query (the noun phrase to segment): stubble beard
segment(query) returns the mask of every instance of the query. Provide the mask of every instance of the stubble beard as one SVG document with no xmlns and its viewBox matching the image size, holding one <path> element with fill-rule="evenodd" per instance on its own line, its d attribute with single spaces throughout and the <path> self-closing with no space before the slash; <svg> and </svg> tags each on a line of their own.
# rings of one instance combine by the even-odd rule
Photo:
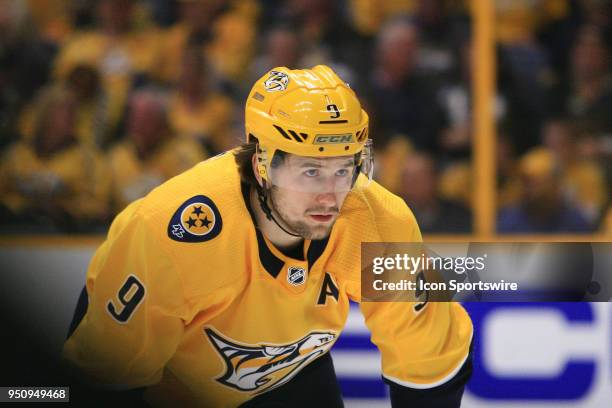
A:
<svg viewBox="0 0 612 408">
<path fill-rule="evenodd" d="M 271 191 L 271 206 L 276 215 L 282 223 L 290 229 L 290 231 L 301 236 L 305 239 L 312 240 L 319 240 L 328 237 L 335 222 L 335 220 L 331 223 L 327 225 L 314 226 L 300 220 L 292 220 L 291 218 L 284 209 L 284 203 L 282 199 L 279 199 L 279 194 L 274 185 Z M 308 217 L 305 213 L 303 217 Z"/>
</svg>

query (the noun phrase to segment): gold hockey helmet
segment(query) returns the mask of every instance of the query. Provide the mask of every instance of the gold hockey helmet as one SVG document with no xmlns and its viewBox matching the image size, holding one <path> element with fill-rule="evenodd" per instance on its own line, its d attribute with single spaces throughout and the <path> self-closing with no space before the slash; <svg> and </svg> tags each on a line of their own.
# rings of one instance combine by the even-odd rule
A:
<svg viewBox="0 0 612 408">
<path fill-rule="evenodd" d="M 246 103 L 245 122 L 247 142 L 254 136 L 258 141 L 258 171 L 263 180 L 269 180 L 269 165 L 277 150 L 300 156 L 320 158 L 355 155 L 359 153 L 357 167 L 371 178 L 371 153 L 368 141 L 368 129 L 369 119 L 352 89 L 328 66 L 319 65 L 311 69 L 301 70 L 291 70 L 285 67 L 274 68 L 257 81 L 251 90 Z"/>
</svg>

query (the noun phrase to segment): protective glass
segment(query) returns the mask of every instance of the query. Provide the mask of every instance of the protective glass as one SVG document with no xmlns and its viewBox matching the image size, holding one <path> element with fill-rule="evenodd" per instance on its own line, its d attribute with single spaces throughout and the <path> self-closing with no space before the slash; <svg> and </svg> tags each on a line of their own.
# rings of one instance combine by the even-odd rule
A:
<svg viewBox="0 0 612 408">
<path fill-rule="evenodd" d="M 302 192 L 317 193 L 336 193 L 347 192 L 351 190 L 359 174 L 364 173 L 369 181 L 372 176 L 373 163 L 371 143 L 367 143 L 362 152 L 356 155 L 329 157 L 308 157 L 286 154 L 281 158 L 272 159 L 267 162 L 268 181 L 273 185 L 284 189 Z"/>
</svg>

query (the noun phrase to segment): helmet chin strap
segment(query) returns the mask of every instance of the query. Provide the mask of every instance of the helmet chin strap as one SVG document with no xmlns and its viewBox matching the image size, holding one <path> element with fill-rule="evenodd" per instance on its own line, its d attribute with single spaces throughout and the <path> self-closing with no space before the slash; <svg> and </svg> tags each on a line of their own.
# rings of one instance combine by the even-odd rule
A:
<svg viewBox="0 0 612 408">
<path fill-rule="evenodd" d="M 274 216 L 272 210 L 267 202 L 267 196 L 265 188 L 265 181 L 263 181 L 264 185 L 263 187 L 259 185 L 256 186 L 256 189 L 259 203 L 262 210 L 266 216 L 267 219 L 272 221 L 283 231 L 287 234 L 291 236 L 296 237 L 303 238 L 301 235 L 293 233 L 289 231 L 281 225 Z"/>
</svg>

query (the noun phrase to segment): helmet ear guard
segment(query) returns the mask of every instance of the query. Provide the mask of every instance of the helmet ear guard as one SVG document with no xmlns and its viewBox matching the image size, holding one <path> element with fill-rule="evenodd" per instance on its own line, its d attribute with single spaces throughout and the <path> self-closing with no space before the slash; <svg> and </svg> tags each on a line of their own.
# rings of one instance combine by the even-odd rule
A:
<svg viewBox="0 0 612 408">
<path fill-rule="evenodd" d="M 257 171 L 259 175 L 264 181 L 268 181 L 267 165 L 268 167 L 267 152 L 265 148 L 264 148 L 258 143 L 256 147 L 256 161 L 257 161 L 256 165 Z"/>
<path fill-rule="evenodd" d="M 363 148 L 360 153 L 358 166 L 357 177 L 359 173 L 364 174 L 368 183 L 372 180 L 374 168 L 374 158 L 373 141 L 369 138 L 365 143 Z"/>
</svg>

